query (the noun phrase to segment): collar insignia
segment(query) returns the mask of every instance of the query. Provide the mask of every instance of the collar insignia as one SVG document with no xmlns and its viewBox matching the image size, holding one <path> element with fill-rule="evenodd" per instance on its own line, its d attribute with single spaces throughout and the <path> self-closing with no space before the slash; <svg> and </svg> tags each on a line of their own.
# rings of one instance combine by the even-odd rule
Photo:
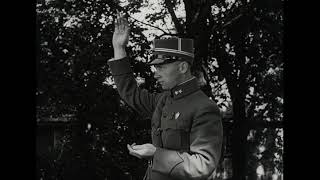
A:
<svg viewBox="0 0 320 180">
<path fill-rule="evenodd" d="M 177 119 L 180 115 L 180 113 L 178 112 L 176 113 L 175 114 L 175 119 Z"/>
<path fill-rule="evenodd" d="M 177 95 L 183 92 L 180 88 L 179 90 L 175 91 L 175 95 Z"/>
</svg>

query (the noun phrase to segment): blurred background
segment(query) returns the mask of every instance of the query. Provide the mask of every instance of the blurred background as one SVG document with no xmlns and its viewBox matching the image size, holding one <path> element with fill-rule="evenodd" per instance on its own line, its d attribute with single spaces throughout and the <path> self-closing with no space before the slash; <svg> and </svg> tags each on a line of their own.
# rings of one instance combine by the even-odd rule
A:
<svg viewBox="0 0 320 180">
<path fill-rule="evenodd" d="M 240 180 L 283 180 L 283 149 L 284 143 L 283 128 L 283 83 L 284 55 L 283 51 L 284 1 L 280 0 L 131 0 L 115 1 L 107 0 L 36 0 L 36 68 L 37 72 L 36 107 L 37 130 L 36 139 L 37 152 L 36 171 L 38 180 L 108 180 L 124 179 L 137 180 L 143 178 L 147 162 L 129 155 L 125 144 L 138 143 L 151 142 L 150 129 L 150 120 L 140 116 L 123 102 L 117 92 L 106 61 L 113 57 L 112 39 L 114 18 L 117 10 L 126 14 L 131 25 L 131 33 L 127 53 L 131 58 L 135 76 L 140 86 L 152 92 L 159 92 L 151 71 L 145 63 L 149 61 L 152 39 L 167 36 L 191 37 L 195 39 L 195 56 L 196 60 L 193 72 L 198 79 L 204 92 L 219 105 L 223 116 L 224 134 L 224 143 L 222 156 L 217 169 L 217 179 Z"/>
</svg>

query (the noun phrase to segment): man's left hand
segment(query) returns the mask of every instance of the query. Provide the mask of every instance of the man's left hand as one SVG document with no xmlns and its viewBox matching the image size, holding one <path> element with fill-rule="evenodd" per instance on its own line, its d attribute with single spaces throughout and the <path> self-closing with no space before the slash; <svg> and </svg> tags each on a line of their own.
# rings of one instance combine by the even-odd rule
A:
<svg viewBox="0 0 320 180">
<path fill-rule="evenodd" d="M 127 145 L 128 151 L 129 149 L 129 154 L 130 154 L 137 157 L 141 159 L 142 158 L 152 158 L 156 150 L 156 147 L 152 144 L 149 143 L 140 145 L 135 145 L 135 143 L 131 145 Z"/>
</svg>

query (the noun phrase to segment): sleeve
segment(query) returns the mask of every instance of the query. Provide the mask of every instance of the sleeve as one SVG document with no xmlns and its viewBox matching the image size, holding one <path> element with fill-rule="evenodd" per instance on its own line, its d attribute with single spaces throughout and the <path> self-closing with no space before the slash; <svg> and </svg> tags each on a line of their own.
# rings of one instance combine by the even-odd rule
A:
<svg viewBox="0 0 320 180">
<path fill-rule="evenodd" d="M 142 89 L 138 87 L 137 83 L 133 75 L 133 72 L 130 66 L 130 63 L 128 57 L 127 57 L 117 60 L 109 60 L 108 63 L 109 66 L 119 93 L 122 99 L 130 106 L 138 112 L 144 115 L 151 117 L 151 116 L 156 105 L 156 103 L 159 98 L 160 94 L 153 93 L 149 93 L 146 89 Z"/>
<path fill-rule="evenodd" d="M 153 170 L 170 176 L 179 179 L 189 179 L 187 180 L 205 179 L 213 173 L 217 166 L 220 158 L 223 138 L 223 131 L 220 112 L 216 105 L 213 109 L 212 106 L 199 111 L 196 115 L 191 129 L 190 136 L 190 152 L 180 152 L 161 148 L 157 148 L 157 149 L 154 155 L 153 164 Z"/>
</svg>

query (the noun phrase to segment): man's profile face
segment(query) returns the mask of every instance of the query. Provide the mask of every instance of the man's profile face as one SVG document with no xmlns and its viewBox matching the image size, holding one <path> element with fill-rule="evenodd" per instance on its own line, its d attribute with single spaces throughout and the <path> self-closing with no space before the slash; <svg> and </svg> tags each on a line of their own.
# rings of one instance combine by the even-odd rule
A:
<svg viewBox="0 0 320 180">
<path fill-rule="evenodd" d="M 179 63 L 181 62 L 173 62 L 171 63 L 159 65 L 154 65 L 153 69 L 154 73 L 154 78 L 156 78 L 158 83 L 161 85 L 162 89 L 167 90 L 168 90 L 179 84 L 179 80 L 181 75 L 179 72 Z"/>
</svg>

